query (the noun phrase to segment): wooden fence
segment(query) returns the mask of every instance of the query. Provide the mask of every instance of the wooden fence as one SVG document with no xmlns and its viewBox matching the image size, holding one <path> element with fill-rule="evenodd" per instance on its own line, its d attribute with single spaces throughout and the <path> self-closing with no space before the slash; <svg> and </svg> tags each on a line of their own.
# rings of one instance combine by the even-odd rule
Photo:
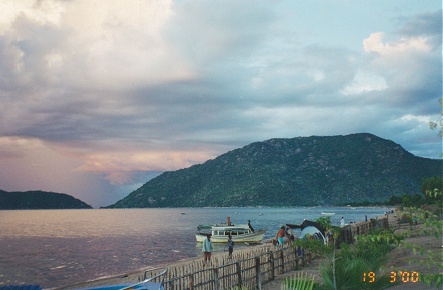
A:
<svg viewBox="0 0 443 290">
<path fill-rule="evenodd" d="M 283 248 L 271 245 L 233 254 L 232 259 L 228 259 L 226 256 L 214 257 L 210 266 L 204 267 L 202 260 L 195 260 L 183 266 L 170 268 L 165 279 L 165 290 L 210 290 L 235 289 L 238 287 L 243 287 L 247 289 L 262 289 L 262 284 L 272 280 L 277 275 L 291 271 L 300 269 L 312 256 L 303 250 L 288 246 Z M 366 222 L 355 223 L 342 228 L 340 242 L 353 243 L 356 235 L 366 234 L 374 230 L 390 228 L 387 217 L 381 219 L 372 219 Z"/>
<path fill-rule="evenodd" d="M 388 219 L 386 216 L 385 218 L 371 219 L 366 222 L 360 222 L 351 224 L 342 228 L 341 230 L 339 243 L 344 242 L 350 244 L 355 241 L 355 236 L 366 234 L 370 233 L 372 231 L 382 229 L 389 229 L 389 224 Z"/>
<path fill-rule="evenodd" d="M 224 256 L 215 258 L 211 261 L 211 265 L 204 267 L 202 261 L 193 261 L 188 264 L 179 267 L 169 268 L 165 281 L 165 290 L 196 290 L 201 289 L 210 290 L 233 289 L 237 287 L 243 287 L 247 289 L 262 289 L 262 284 L 268 281 L 273 280 L 275 276 L 286 272 L 296 270 L 303 266 L 306 262 L 304 252 L 299 249 L 298 251 L 293 247 L 289 246 L 282 248 L 278 246 L 265 246 L 249 251 L 237 253 L 230 259 Z M 157 272 L 152 272 L 153 276 Z"/>
<path fill-rule="evenodd" d="M 210 266 L 204 267 L 202 259 L 196 259 L 186 262 L 169 266 L 164 282 L 165 284 L 165 290 L 211 290 L 234 289 L 241 287 L 248 289 L 262 289 L 262 284 L 272 280 L 276 276 L 290 271 L 297 270 L 304 266 L 306 262 L 309 262 L 311 255 L 303 250 L 288 245 L 283 247 L 267 244 L 263 246 L 255 247 L 246 250 L 238 251 L 234 251 L 232 258 L 230 259 L 225 255 L 213 255 Z M 354 236 L 368 233 L 374 230 L 389 228 L 388 218 L 382 218 L 380 219 L 373 219 L 367 222 L 361 222 L 349 225 L 342 228 L 339 243 L 343 242 L 348 243 L 354 243 Z M 143 272 L 136 275 L 127 275 L 127 277 L 119 279 L 120 283 L 130 283 L 136 280 L 141 281 L 143 278 Z M 74 289 L 90 287 L 93 285 L 101 285 L 107 281 L 103 281 L 97 280 L 93 283 L 89 282 L 88 285 L 75 285 L 72 287 L 65 287 L 62 289 Z M 148 272 L 148 277 L 153 277 L 164 269 L 156 269 Z"/>
</svg>

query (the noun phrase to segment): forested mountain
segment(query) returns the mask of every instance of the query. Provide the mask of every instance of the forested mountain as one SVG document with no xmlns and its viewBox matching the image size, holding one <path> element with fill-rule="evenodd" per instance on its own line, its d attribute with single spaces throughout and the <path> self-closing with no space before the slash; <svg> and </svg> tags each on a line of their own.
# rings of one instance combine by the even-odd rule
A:
<svg viewBox="0 0 443 290">
<path fill-rule="evenodd" d="M 0 189 L 0 209 L 81 209 L 92 208 L 91 206 L 78 199 L 66 194 L 49 192 L 39 191 L 15 192 L 7 192 Z"/>
<path fill-rule="evenodd" d="M 392 141 L 383 139 L 371 134 L 362 133 L 343 136 L 317 136 L 286 139 L 271 139 L 266 141 L 253 143 L 242 148 L 230 151 L 212 160 L 184 169 L 161 174 L 110 207 L 114 208 L 129 207 L 150 207 L 267 206 L 334 205 L 348 203 L 386 201 L 393 195 L 412 194 L 419 193 L 422 179 L 434 176 L 440 176 L 442 172 L 442 164 L 441 160 L 416 157 Z"/>
</svg>

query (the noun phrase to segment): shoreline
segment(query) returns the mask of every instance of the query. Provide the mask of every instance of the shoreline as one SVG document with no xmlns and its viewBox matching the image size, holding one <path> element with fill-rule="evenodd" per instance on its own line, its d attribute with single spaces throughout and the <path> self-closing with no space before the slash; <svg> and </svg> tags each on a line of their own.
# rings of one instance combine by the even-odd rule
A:
<svg viewBox="0 0 443 290">
<path fill-rule="evenodd" d="M 203 257 L 185 258 L 171 263 L 161 263 L 157 265 L 144 268 L 138 270 L 107 277 L 103 277 L 62 287 L 52 288 L 50 289 L 67 289 L 65 290 L 92 287 L 102 285 L 107 285 L 137 282 L 146 270 L 154 271 L 166 268 L 179 267 L 194 263 L 199 263 Z M 404 240 L 427 246 L 431 245 L 434 251 L 441 251 L 441 245 L 434 247 L 438 240 L 433 236 L 429 236 L 419 235 L 418 233 L 422 226 L 398 225 L 397 220 L 398 209 L 394 209 L 394 213 L 390 213 L 380 216 L 375 219 L 388 219 L 389 226 L 392 230 L 409 231 L 412 227 L 416 230 L 413 236 Z M 326 257 L 316 257 L 299 270 L 291 270 L 282 274 L 276 275 L 274 279 L 263 284 L 261 290 L 267 290 L 280 289 L 282 281 L 287 277 L 291 277 L 296 273 L 302 271 L 314 276 L 317 283 L 321 281 L 319 270 L 320 265 L 328 260 Z M 429 270 L 422 266 L 411 266 L 410 260 L 414 258 L 411 254 L 411 250 L 407 250 L 403 247 L 397 247 L 388 254 L 388 258 L 387 267 L 393 267 L 397 269 L 419 271 L 422 273 L 432 273 L 433 269 Z M 394 290 L 407 289 L 416 289 L 425 290 L 437 288 L 421 283 L 403 283 L 389 288 Z M 268 240 L 261 243 L 250 248 L 240 249 L 234 252 L 250 252 L 258 248 L 271 246 Z M 228 253 L 226 252 L 217 252 L 212 255 L 214 260 Z M 349 224 L 349 228 L 356 227 L 366 221 Z"/>
<path fill-rule="evenodd" d="M 135 283 L 142 279 L 143 275 L 145 271 L 152 271 L 161 270 L 167 268 L 179 268 L 191 264 L 195 264 L 199 263 L 203 261 L 203 256 L 198 256 L 200 257 L 188 258 L 180 260 L 170 263 L 160 263 L 155 266 L 145 267 L 138 270 L 111 276 L 98 278 L 83 282 L 76 283 L 71 285 L 66 285 L 61 287 L 47 288 L 44 289 L 63 290 L 69 290 L 82 288 L 86 288 L 105 285 L 115 285 L 134 282 Z M 252 252 L 260 249 L 261 248 L 270 247 L 273 245 L 270 243 L 262 243 L 249 247 L 251 248 L 244 248 L 236 250 L 234 253 L 240 255 L 246 252 Z M 215 260 L 224 256 L 229 255 L 227 251 L 219 252 L 213 252 L 211 260 Z"/>
<path fill-rule="evenodd" d="M 117 211 L 80 210 L 30 211 L 5 211 L 4 222 L 0 227 L 1 231 L 0 247 L 5 250 L 2 256 L 11 261 L 0 266 L 2 274 L 0 281 L 1 285 L 37 284 L 46 289 L 63 287 L 92 280 L 113 277 L 147 268 L 181 262 L 185 259 L 200 258 L 201 250 L 193 237 L 195 226 L 205 221 L 217 223 L 225 220 L 228 215 L 238 223 L 251 219 L 255 228 L 268 228 L 264 241 L 273 238 L 282 224 L 287 223 L 299 224 L 303 219 L 314 220 L 319 217 L 321 212 L 335 212 L 336 216 L 331 219 L 334 225 L 339 225 L 338 217 L 344 215 L 347 222 L 363 220 L 366 212 L 371 219 L 381 215 L 389 208 L 359 208 L 352 210 L 344 207 L 338 208 L 285 207 L 256 209 L 249 208 L 225 209 L 141 209 Z M 235 251 L 250 245 L 237 244 Z M 27 255 L 28 263 L 22 264 L 21 257 Z M 170 237 L 166 243 L 165 236 Z M 214 245 L 215 250 L 220 249 Z"/>
<path fill-rule="evenodd" d="M 200 256 L 183 259 L 173 262 L 160 263 L 154 266 L 145 267 L 132 271 L 109 276 L 105 276 L 86 281 L 60 287 L 48 288 L 49 289 L 61 289 L 66 290 L 92 287 L 102 285 L 107 285 L 137 282 L 141 280 L 145 271 L 153 271 L 166 268 L 175 268 L 194 263 L 198 263 L 204 259 Z M 259 244 L 245 248 L 236 249 L 234 253 L 252 252 L 257 249 L 265 247 L 272 247 L 272 239 L 265 240 L 260 244 Z M 367 222 L 365 221 L 353 222 L 345 226 L 349 229 L 355 228 L 370 221 Z M 213 252 L 212 257 L 216 259 L 228 253 L 224 251 Z M 321 262 L 321 258 L 317 258 L 309 263 L 306 270 Z M 285 276 L 288 274 L 286 273 L 276 275 L 275 280 L 278 281 L 280 276 Z M 386 218 L 386 213 L 385 215 L 376 217 L 375 220 L 383 219 Z M 262 285 L 264 285 L 274 282 L 270 281 Z M 295 273 L 295 271 L 291 271 L 288 273 Z M 301 270 L 301 271 L 305 271 L 305 267 Z"/>
</svg>

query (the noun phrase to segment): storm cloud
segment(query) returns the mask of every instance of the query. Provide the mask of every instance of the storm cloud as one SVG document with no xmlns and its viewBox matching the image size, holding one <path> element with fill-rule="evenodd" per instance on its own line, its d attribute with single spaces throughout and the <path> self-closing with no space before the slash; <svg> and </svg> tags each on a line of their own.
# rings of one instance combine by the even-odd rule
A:
<svg viewBox="0 0 443 290">
<path fill-rule="evenodd" d="M 38 189 L 68 193 L 96 206 L 113 203 L 161 172 L 191 166 L 252 142 L 275 138 L 368 132 L 396 142 L 415 155 L 437 159 L 441 151 L 441 141 L 435 132 L 429 129 L 428 122 L 440 119 L 439 99 L 442 95 L 441 79 L 442 10 L 440 1 L 427 1 L 424 5 L 400 1 L 363 1 L 359 4 L 297 1 L 252 3 L 247 1 L 48 1 L 1 2 L 0 36 L 0 189 L 13 191 Z"/>
</svg>

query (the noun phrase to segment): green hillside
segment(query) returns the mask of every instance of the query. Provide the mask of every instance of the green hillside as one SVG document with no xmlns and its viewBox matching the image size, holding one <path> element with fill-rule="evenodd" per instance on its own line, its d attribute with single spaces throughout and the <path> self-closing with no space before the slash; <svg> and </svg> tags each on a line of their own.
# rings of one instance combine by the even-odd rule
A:
<svg viewBox="0 0 443 290">
<path fill-rule="evenodd" d="M 343 136 L 317 136 L 286 139 L 273 139 L 261 142 L 256 142 L 239 149 L 228 152 L 212 160 L 184 169 L 161 174 L 110 207 L 114 208 L 131 207 L 161 207 L 250 206 L 283 206 L 334 205 L 347 203 L 386 201 L 393 195 L 420 193 L 420 185 L 423 178 L 442 175 L 442 161 L 414 156 L 392 141 L 383 139 L 371 134 L 362 133 Z"/>
<path fill-rule="evenodd" d="M 92 208 L 91 206 L 78 199 L 66 194 L 49 192 L 39 191 L 15 192 L 8 192 L 0 190 L 0 209 L 70 209 L 81 209 Z"/>
</svg>

